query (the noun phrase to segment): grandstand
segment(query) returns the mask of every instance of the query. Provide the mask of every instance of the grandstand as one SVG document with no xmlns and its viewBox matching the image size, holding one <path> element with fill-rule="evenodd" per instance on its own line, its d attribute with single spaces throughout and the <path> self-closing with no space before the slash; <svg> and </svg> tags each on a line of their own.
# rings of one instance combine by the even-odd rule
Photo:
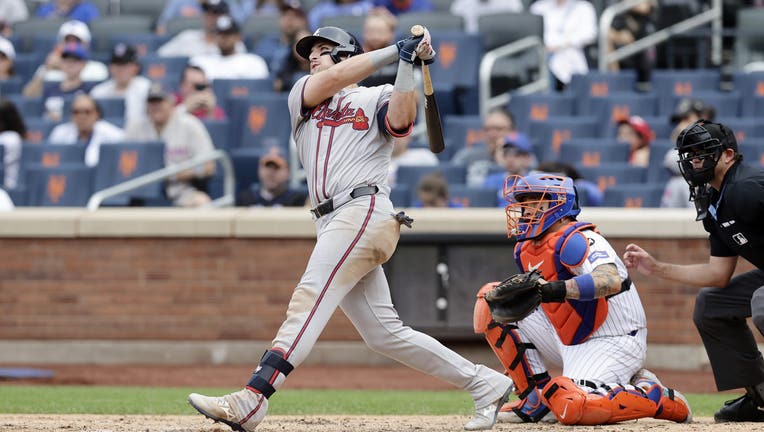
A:
<svg viewBox="0 0 764 432">
<path fill-rule="evenodd" d="M 604 206 L 625 207 L 659 206 L 662 187 L 671 175 L 661 165 L 672 127 L 669 120 L 681 98 L 697 98 L 716 108 L 717 118 L 734 128 L 747 159 L 757 164 L 764 164 L 764 127 L 755 119 L 764 113 L 764 72 L 756 71 L 756 61 L 764 57 L 764 48 L 748 28 L 759 30 L 759 11 L 737 10 L 739 26 L 713 30 L 721 18 L 721 9 L 705 8 L 708 18 L 683 34 L 655 32 L 651 40 L 635 42 L 631 49 L 657 49 L 659 56 L 673 53 L 685 60 L 670 64 L 658 60 L 649 83 L 640 82 L 634 70 L 608 72 L 602 40 L 586 50 L 591 73 L 575 76 L 563 91 L 552 90 L 543 52 L 543 28 L 538 17 L 527 12 L 532 1 L 525 1 L 525 11 L 497 14 L 483 20 L 479 34 L 466 33 L 461 17 L 449 14 L 449 1 L 434 1 L 434 13 L 399 15 L 398 35 L 406 35 L 411 22 L 426 24 L 431 30 L 439 58 L 431 68 L 446 133 L 447 149 L 441 156 L 438 169 L 446 173 L 455 194 L 467 206 L 496 207 L 496 191 L 465 185 L 464 168 L 454 167 L 449 158 L 460 149 L 475 143 L 469 137 L 480 132 L 481 116 L 491 107 L 504 106 L 514 115 L 518 130 L 530 136 L 538 161 L 560 161 L 574 165 L 586 179 L 599 185 L 605 195 Z M 17 206 L 83 206 L 98 189 L 118 183 L 118 176 L 105 173 L 122 169 L 126 156 L 112 152 L 100 163 L 112 165 L 89 168 L 78 157 L 82 149 L 53 157 L 46 139 L 57 122 L 45 118 L 41 98 L 23 96 L 22 91 L 55 43 L 62 20 L 33 17 L 42 0 L 26 0 L 32 18 L 14 24 L 10 40 L 16 48 L 15 77 L 0 81 L 0 97 L 13 101 L 24 117 L 28 130 L 22 146 L 18 186 L 8 191 Z M 226 151 L 235 166 L 238 189 L 257 179 L 258 157 L 274 145 L 290 152 L 286 93 L 274 93 L 271 78 L 254 80 L 216 80 L 211 87 L 227 114 L 225 120 L 204 121 L 216 148 Z M 180 30 L 200 27 L 199 18 L 175 18 L 167 23 L 165 35 L 153 31 L 166 2 L 129 0 L 95 0 L 101 16 L 90 22 L 92 59 L 107 62 L 111 48 L 121 41 L 137 47 L 143 75 L 174 89 L 188 57 L 160 57 L 156 50 Z M 650 167 L 630 167 L 625 144 L 616 140 L 616 120 L 635 114 L 646 119 L 655 133 Z M 279 37 L 275 17 L 250 16 L 242 24 L 246 49 L 253 53 L 262 39 Z M 407 167 L 392 191 L 396 204 L 409 204 L 420 173 L 431 168 Z M 619 3 L 594 1 L 602 31 L 619 9 L 623 13 L 634 0 Z M 100 100 L 106 118 L 119 125 L 126 109 L 122 100 Z M 135 171 L 143 174 L 162 167 L 147 157 L 134 157 Z M 660 18 L 657 30 L 669 29 L 688 15 L 680 13 Z M 330 23 L 358 28 L 360 17 L 333 17 Z M 171 205 L 154 189 L 149 200 L 138 200 L 145 205 Z M 222 196 L 221 175 L 212 181 L 212 199 Z M 301 168 L 293 162 L 293 186 L 301 186 Z M 413 146 L 424 146 L 423 125 L 418 126 Z M 107 205 L 126 205 L 137 201 L 125 197 L 107 201 Z M 66 99 L 61 122 L 69 120 Z M 308 10 L 318 2 L 303 1 L 303 7 Z M 717 42 L 723 33 L 727 39 L 725 45 Z"/>
</svg>

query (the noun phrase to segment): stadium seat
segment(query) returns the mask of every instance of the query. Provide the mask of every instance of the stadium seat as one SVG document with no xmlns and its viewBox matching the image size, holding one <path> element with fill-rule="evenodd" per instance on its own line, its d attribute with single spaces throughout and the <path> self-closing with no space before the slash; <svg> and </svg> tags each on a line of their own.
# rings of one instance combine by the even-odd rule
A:
<svg viewBox="0 0 764 432">
<path fill-rule="evenodd" d="M 409 187 L 411 191 L 415 193 L 420 178 L 433 172 L 438 171 L 442 173 L 449 185 L 465 184 L 465 167 L 456 165 L 445 164 L 437 166 L 399 166 L 396 176 L 396 185 L 405 185 Z"/>
<path fill-rule="evenodd" d="M 764 125 L 758 117 L 726 117 L 726 113 L 722 112 L 725 116 L 714 120 L 729 127 L 735 134 L 736 140 L 740 143 L 745 142 L 750 139 L 764 138 Z"/>
<path fill-rule="evenodd" d="M 630 152 L 628 144 L 618 142 L 614 140 L 609 141 L 594 143 L 585 139 L 578 139 L 565 142 L 561 145 L 559 157 L 559 161 L 569 164 L 594 167 L 599 166 L 604 163 L 619 162 L 628 162 L 629 152 Z"/>
<path fill-rule="evenodd" d="M 42 116 L 42 101 L 41 97 L 26 97 L 21 94 L 11 94 L 3 96 L 14 103 L 22 116 L 26 119 L 32 117 L 38 117 Z"/>
<path fill-rule="evenodd" d="M 734 47 L 734 58 L 735 68 L 739 70 L 750 63 L 755 62 L 764 61 L 764 9 L 758 8 L 741 8 L 737 10 L 735 46 Z"/>
<path fill-rule="evenodd" d="M 449 31 L 462 31 L 464 28 L 464 22 L 463 17 L 452 14 L 449 12 L 428 11 L 430 12 L 410 12 L 402 14 L 398 16 L 398 27 L 399 33 L 408 33 L 413 25 L 420 24 L 425 26 L 431 33 Z M 437 42 L 437 38 L 432 39 Z"/>
<path fill-rule="evenodd" d="M 546 94 L 512 94 L 507 107 L 508 111 L 514 116 L 517 130 L 524 131 L 529 131 L 530 121 L 542 122 L 547 121 L 550 117 L 561 116 L 571 116 L 575 113 L 574 108 L 575 100 L 573 96 L 556 93 L 548 93 Z"/>
<path fill-rule="evenodd" d="M 116 97 L 112 98 L 100 98 L 96 99 L 96 101 L 100 107 L 102 111 L 102 118 L 123 118 L 125 114 L 125 102 L 124 98 L 119 98 Z"/>
<path fill-rule="evenodd" d="M 17 53 L 14 63 L 14 69 L 16 74 L 25 84 L 30 80 L 31 80 L 34 74 L 40 65 L 44 60 L 44 54 L 42 53 L 32 52 L 34 53 Z"/>
<path fill-rule="evenodd" d="M 646 117 L 657 115 L 657 103 L 658 99 L 655 95 L 629 92 L 614 92 L 602 97 L 590 97 L 589 106 L 589 112 L 584 114 L 597 117 L 601 128 L 600 131 L 604 136 L 608 136 L 608 132 L 613 128 L 617 120 L 626 118 L 635 115 Z"/>
<path fill-rule="evenodd" d="M 758 71 L 749 73 L 741 72 L 736 72 L 733 76 L 733 82 L 734 90 L 741 94 L 741 110 L 740 114 L 743 116 L 754 116 L 754 103 L 756 99 L 764 98 L 764 71 Z"/>
<path fill-rule="evenodd" d="M 677 98 L 699 98 L 696 93 L 703 92 L 719 91 L 721 79 L 720 72 L 717 70 L 654 70 L 651 77 L 652 93 L 658 96 L 660 106 L 668 106 L 672 109 Z M 662 115 L 670 112 L 661 111 Z"/>
<path fill-rule="evenodd" d="M 5 80 L 0 80 L 0 96 L 3 96 L 11 94 L 20 94 L 26 82 L 19 76 L 14 76 Z"/>
<path fill-rule="evenodd" d="M 240 97 L 245 98 L 262 92 L 273 93 L 273 80 L 270 78 L 262 79 L 217 79 L 212 82 L 212 88 L 221 105 L 225 105 L 226 101 L 230 98 L 235 97 Z"/>
<path fill-rule="evenodd" d="M 228 149 L 230 138 L 230 122 L 227 120 L 202 120 L 212 140 L 214 147 L 218 149 Z"/>
<path fill-rule="evenodd" d="M 434 46 L 437 53 L 435 61 L 430 67 L 433 83 L 444 84 L 449 84 L 455 87 L 470 88 L 477 88 L 479 64 L 483 54 L 481 38 L 477 35 L 468 35 L 462 32 L 445 31 L 441 33 L 433 34 Z"/>
<path fill-rule="evenodd" d="M 190 29 L 196 29 L 201 30 L 203 27 L 203 21 L 201 17 L 182 17 L 180 18 L 175 18 L 168 21 L 166 27 L 166 35 L 171 37 L 185 30 Z M 272 17 L 268 17 L 273 21 L 279 22 Z"/>
<path fill-rule="evenodd" d="M 32 206 L 48 206 L 81 207 L 85 206 L 93 191 L 94 168 L 88 166 L 84 164 L 63 164 L 53 167 L 46 167 L 38 164 L 27 167 L 26 174 L 26 187 L 27 191 L 26 204 Z"/>
<path fill-rule="evenodd" d="M 636 75 L 633 70 L 620 71 L 616 73 L 610 72 L 601 72 L 593 70 L 584 75 L 578 74 L 573 75 L 566 91 L 574 96 L 576 104 L 576 113 L 592 112 L 589 106 L 589 98 L 594 97 L 605 97 L 613 93 L 630 92 L 635 91 Z"/>
<path fill-rule="evenodd" d="M 716 111 L 717 115 L 730 116 L 736 116 L 740 115 L 741 97 L 740 93 L 736 91 L 729 92 L 715 91 L 698 91 L 693 94 L 692 98 L 697 99 L 708 105 L 713 106 Z M 674 112 L 676 107 L 684 97 L 678 96 L 674 96 L 662 99 L 668 103 L 663 103 L 659 102 L 659 107 L 658 114 L 661 115 L 669 116 Z"/>
<path fill-rule="evenodd" d="M 93 21 L 89 24 L 93 39 L 91 43 L 91 49 L 94 51 L 107 51 L 111 48 L 110 39 L 110 35 L 144 33 L 148 33 L 152 31 L 152 27 L 153 21 L 151 17 L 138 15 L 126 15 L 123 13 L 117 16 L 103 16 Z"/>
<path fill-rule="evenodd" d="M 584 179 L 591 181 L 597 184 L 600 190 L 605 191 L 610 188 L 619 184 L 638 183 L 644 183 L 647 175 L 647 168 L 632 166 L 627 163 L 603 163 L 596 167 L 588 166 L 576 165 L 576 168 Z"/>
<path fill-rule="evenodd" d="M 664 159 L 668 151 L 675 148 L 675 144 L 668 139 L 660 139 L 653 141 L 650 145 L 650 155 L 646 181 L 649 183 L 665 183 L 672 175 L 668 168 L 664 167 Z"/>
<path fill-rule="evenodd" d="M 645 184 L 626 184 L 616 185 L 607 189 L 604 194 L 602 206 L 609 207 L 641 208 L 644 207 L 659 207 L 665 183 L 647 183 Z"/>
<path fill-rule="evenodd" d="M 149 53 L 139 59 L 142 66 L 142 74 L 152 80 L 162 81 L 168 79 L 177 83 L 180 81 L 180 75 L 188 62 L 188 57 L 162 57 L 155 53 Z"/>
<path fill-rule="evenodd" d="M 26 169 L 31 166 L 56 167 L 65 164 L 80 164 L 84 163 L 84 157 L 86 149 L 86 145 L 67 145 L 53 144 L 46 142 L 35 144 L 25 142 L 22 146 L 18 181 L 20 185 L 24 185 L 26 181 Z"/>
<path fill-rule="evenodd" d="M 32 143 L 40 143 L 47 139 L 51 131 L 56 125 L 57 123 L 51 121 L 43 117 L 28 117 L 24 119 L 27 131 L 26 141 Z"/>
<path fill-rule="evenodd" d="M 746 162 L 754 166 L 764 167 L 764 140 L 760 139 L 750 140 L 738 144 L 739 151 L 743 156 Z"/>
<path fill-rule="evenodd" d="M 335 16 L 327 16 L 322 19 L 320 25 L 321 27 L 332 26 L 341 28 L 349 32 L 361 41 L 363 33 L 364 22 L 366 18 L 366 15 L 337 15 Z"/>
<path fill-rule="evenodd" d="M 247 98 L 236 98 L 231 100 L 229 114 L 229 120 L 234 127 L 232 132 L 238 136 L 232 135 L 232 139 L 228 148 L 247 147 L 265 149 L 275 146 L 280 147 L 285 153 L 288 149 L 291 126 L 287 103 L 287 94 L 266 94 L 255 94 Z"/>
<path fill-rule="evenodd" d="M 101 144 L 99 160 L 95 173 L 95 191 L 99 191 L 115 185 L 154 171 L 164 168 L 164 144 L 160 142 L 122 142 L 122 143 Z M 163 182 L 157 182 L 119 196 L 108 199 L 104 204 L 109 205 L 127 205 L 131 198 L 148 199 L 157 199 L 164 196 L 163 187 Z"/>
<path fill-rule="evenodd" d="M 236 185 L 235 189 L 237 192 L 244 190 L 254 183 L 259 183 L 258 173 L 259 169 L 259 160 L 263 152 L 258 149 L 246 148 L 241 148 L 234 151 L 230 154 L 236 180 Z"/>
<path fill-rule="evenodd" d="M 33 46 L 33 41 L 35 36 L 56 36 L 60 26 L 68 19 L 58 18 L 31 18 L 27 20 L 14 23 L 13 28 L 14 35 L 20 39 L 21 43 L 16 46 L 17 51 L 24 52 L 32 52 Z"/>
<path fill-rule="evenodd" d="M 483 121 L 482 117 L 477 115 L 471 116 L 447 115 L 443 117 L 443 127 L 445 143 L 445 150 L 438 156 L 441 161 L 450 160 L 453 155 L 459 150 L 465 147 L 469 147 L 483 140 Z"/>
<path fill-rule="evenodd" d="M 15 207 L 27 206 L 27 189 L 24 187 L 17 187 L 16 188 L 7 190 L 6 191 L 14 204 Z"/>
<path fill-rule="evenodd" d="M 390 198 L 395 208 L 396 207 L 411 207 L 411 189 L 406 185 L 397 185 L 392 188 L 390 195 Z"/>
<path fill-rule="evenodd" d="M 280 33 L 279 20 L 267 15 L 252 15 L 246 19 L 242 26 L 242 34 L 248 47 L 254 47 L 256 42 L 265 35 L 273 35 L 278 36 Z"/>
<path fill-rule="evenodd" d="M 161 14 L 165 5 L 164 2 L 153 0 L 128 0 L 119 2 L 119 11 L 120 15 L 138 15 L 147 17 L 151 19 L 153 24 Z"/>
<path fill-rule="evenodd" d="M 457 201 L 464 207 L 496 207 L 498 203 L 498 197 L 496 189 L 488 188 L 472 187 L 461 184 L 453 184 L 448 187 L 450 199 Z"/>
<path fill-rule="evenodd" d="M 573 138 L 595 138 L 600 136 L 598 118 L 590 116 L 583 117 L 579 116 L 561 116 L 559 117 L 550 117 L 544 121 L 539 121 L 531 120 L 529 128 L 529 134 L 533 143 L 536 155 L 541 161 L 558 159 L 561 146 L 564 142 Z"/>
<path fill-rule="evenodd" d="M 488 51 L 513 42 L 527 36 L 534 36 L 543 37 L 543 17 L 525 12 L 514 13 L 508 12 L 481 15 L 478 20 L 478 26 L 480 33 L 483 37 L 483 44 L 484 50 Z"/>
</svg>

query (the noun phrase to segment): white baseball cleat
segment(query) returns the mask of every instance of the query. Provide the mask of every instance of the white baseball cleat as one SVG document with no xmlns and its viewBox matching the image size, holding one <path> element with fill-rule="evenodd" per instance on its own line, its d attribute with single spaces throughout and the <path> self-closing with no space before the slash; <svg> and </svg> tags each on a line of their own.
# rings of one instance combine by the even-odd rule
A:
<svg viewBox="0 0 764 432">
<path fill-rule="evenodd" d="M 476 408 L 474 417 L 464 425 L 464 429 L 469 431 L 478 430 L 491 430 L 497 421 L 497 416 L 501 407 L 506 403 L 515 385 L 511 385 L 509 387 L 502 397 L 490 404 L 481 408 Z"/>
<path fill-rule="evenodd" d="M 246 432 L 252 432 L 265 417 L 268 407 L 268 399 L 262 395 L 247 389 L 245 389 L 220 397 L 210 397 L 195 393 L 189 395 L 188 402 L 201 414 L 217 422 L 222 422 L 237 431 Z"/>
</svg>

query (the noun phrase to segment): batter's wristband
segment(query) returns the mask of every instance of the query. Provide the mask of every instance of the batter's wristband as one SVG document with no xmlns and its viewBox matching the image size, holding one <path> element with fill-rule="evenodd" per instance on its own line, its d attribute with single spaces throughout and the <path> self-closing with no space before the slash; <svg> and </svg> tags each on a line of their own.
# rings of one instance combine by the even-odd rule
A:
<svg viewBox="0 0 764 432">
<path fill-rule="evenodd" d="M 413 64 L 400 60 L 398 65 L 398 69 L 394 86 L 394 90 L 401 92 L 413 92 L 416 87 L 414 76 L 414 69 Z"/>
<path fill-rule="evenodd" d="M 580 275 L 573 278 L 576 282 L 578 286 L 579 292 L 579 300 L 586 301 L 592 301 L 595 297 L 595 283 L 593 277 L 588 273 L 586 274 Z"/>
<path fill-rule="evenodd" d="M 540 287 L 541 298 L 541 302 L 547 303 L 552 302 L 560 303 L 565 301 L 566 296 L 567 292 L 566 287 L 564 281 L 553 281 L 545 284 Z"/>
<path fill-rule="evenodd" d="M 369 52 L 369 56 L 373 65 L 375 69 L 378 69 L 394 62 L 399 58 L 397 45 L 390 45 L 390 46 Z"/>
</svg>

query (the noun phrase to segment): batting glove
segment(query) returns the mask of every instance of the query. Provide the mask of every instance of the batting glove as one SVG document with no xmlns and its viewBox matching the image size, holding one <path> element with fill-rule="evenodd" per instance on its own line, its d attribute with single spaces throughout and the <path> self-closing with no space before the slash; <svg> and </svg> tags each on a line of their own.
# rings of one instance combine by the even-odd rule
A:
<svg viewBox="0 0 764 432">
<path fill-rule="evenodd" d="M 435 51 L 431 48 L 431 41 L 429 31 L 425 28 L 424 35 L 415 37 L 411 36 L 396 43 L 399 53 L 399 58 L 404 61 L 412 64 L 421 65 L 424 60 L 424 64 L 430 64 L 434 62 Z"/>
</svg>

